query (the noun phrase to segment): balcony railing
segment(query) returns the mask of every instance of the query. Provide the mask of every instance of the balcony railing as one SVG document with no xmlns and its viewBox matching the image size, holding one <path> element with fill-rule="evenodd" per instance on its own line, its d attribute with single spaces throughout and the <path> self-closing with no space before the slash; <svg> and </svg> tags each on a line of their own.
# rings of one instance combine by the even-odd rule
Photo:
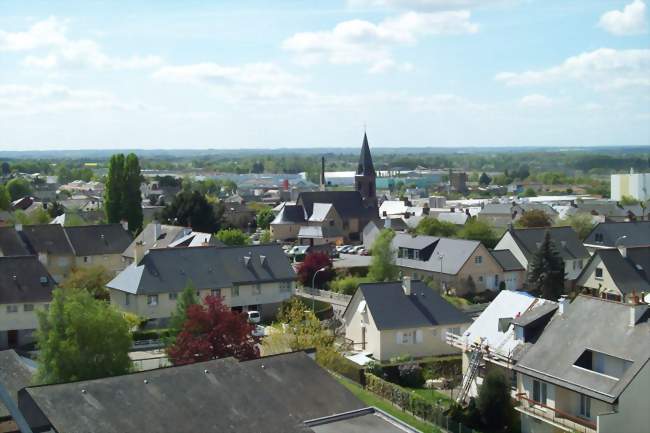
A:
<svg viewBox="0 0 650 433">
<path fill-rule="evenodd" d="M 566 428 L 570 431 L 586 433 L 597 433 L 597 426 L 596 422 L 573 415 L 548 406 L 526 397 L 526 393 L 518 393 L 516 396 L 521 405 L 517 407 L 517 410 L 551 422 Z"/>
</svg>

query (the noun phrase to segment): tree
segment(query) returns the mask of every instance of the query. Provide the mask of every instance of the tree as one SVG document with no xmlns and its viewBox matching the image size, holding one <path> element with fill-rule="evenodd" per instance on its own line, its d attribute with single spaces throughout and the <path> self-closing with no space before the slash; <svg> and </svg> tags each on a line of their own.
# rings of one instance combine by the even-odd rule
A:
<svg viewBox="0 0 650 433">
<path fill-rule="evenodd" d="M 257 162 L 253 163 L 251 170 L 251 173 L 263 173 L 264 171 L 264 163 L 260 161 L 255 161 Z"/>
<path fill-rule="evenodd" d="M 4 161 L 0 166 L 0 171 L 3 176 L 7 176 L 10 174 L 11 170 L 10 165 L 8 162 Z"/>
<path fill-rule="evenodd" d="M 551 227 L 553 222 L 551 217 L 541 209 L 534 209 L 524 212 L 517 222 L 518 226 L 526 228 L 530 228 Z"/>
<path fill-rule="evenodd" d="M 444 237 L 449 237 L 453 236 L 457 233 L 458 229 L 455 224 L 445 221 L 441 221 L 434 217 L 428 216 L 419 221 L 416 227 L 416 234 Z"/>
<path fill-rule="evenodd" d="M 479 184 L 483 186 L 488 186 L 491 182 L 492 180 L 490 176 L 488 176 L 484 171 L 479 178 Z"/>
<path fill-rule="evenodd" d="M 54 289 L 52 302 L 48 311 L 38 311 L 39 328 L 36 333 L 39 352 L 37 379 L 40 384 L 67 382 L 126 374 L 130 371 L 131 363 L 128 353 L 132 344 L 129 325 L 122 315 L 109 304 L 95 299 L 87 291 Z"/>
<path fill-rule="evenodd" d="M 124 173 L 123 198 L 124 213 L 123 217 L 128 223 L 128 230 L 134 233 L 139 232 L 142 228 L 143 222 L 142 199 L 141 188 L 142 178 L 138 157 L 133 153 L 131 153 L 126 157 Z"/>
<path fill-rule="evenodd" d="M 32 191 L 31 185 L 26 179 L 20 178 L 15 178 L 6 183 L 6 188 L 12 201 L 18 200 L 19 199 L 30 195 Z"/>
<path fill-rule="evenodd" d="M 299 282 L 304 286 L 311 287 L 315 272 L 324 268 L 325 270 L 318 273 L 314 282 L 317 287 L 321 287 L 333 278 L 334 274 L 332 267 L 332 262 L 328 254 L 323 252 L 315 252 L 307 254 L 304 261 L 299 264 L 297 272 Z"/>
<path fill-rule="evenodd" d="M 568 216 L 567 218 L 558 221 L 558 226 L 569 226 L 573 228 L 577 233 L 580 240 L 584 240 L 589 234 L 595 225 L 593 221 L 592 216 L 588 214 L 576 214 Z"/>
<path fill-rule="evenodd" d="M 187 314 L 188 308 L 192 305 L 198 305 L 199 301 L 196 293 L 196 289 L 191 281 L 188 281 L 187 285 L 178 297 L 175 311 L 171 315 L 169 322 L 169 337 L 166 342 L 166 346 L 169 347 L 174 344 L 177 336 L 182 330 L 187 318 Z"/>
<path fill-rule="evenodd" d="M 51 218 L 55 218 L 65 213 L 65 209 L 61 203 L 57 201 L 53 201 L 49 206 L 47 210 L 49 215 Z"/>
<path fill-rule="evenodd" d="M 193 230 L 210 233 L 214 233 L 218 231 L 220 226 L 218 217 L 214 207 L 209 203 L 205 197 L 197 191 L 191 192 L 182 192 L 176 195 L 171 204 L 169 204 L 163 209 L 162 216 L 163 220 L 170 224 L 185 226 L 190 226 Z"/>
<path fill-rule="evenodd" d="M 309 310 L 303 301 L 295 297 L 283 304 L 278 314 L 278 319 L 279 323 L 273 326 L 274 331 L 264 338 L 262 344 L 265 356 L 290 351 L 296 351 L 315 348 L 319 351 L 332 347 L 334 340 L 334 335 L 329 332 L 323 327 L 313 311 Z"/>
<path fill-rule="evenodd" d="M 479 388 L 478 398 L 476 400 L 476 406 L 481 415 L 481 420 L 486 431 L 499 432 L 509 429 L 514 416 L 514 410 L 510 395 L 510 388 L 505 376 L 502 372 L 495 370 L 491 370 L 487 374 L 482 384 Z"/>
<path fill-rule="evenodd" d="M 525 189 L 522 195 L 524 197 L 536 197 L 537 195 L 537 194 L 533 188 L 529 187 Z"/>
<path fill-rule="evenodd" d="M 108 301 L 110 298 L 106 285 L 113 277 L 111 273 L 104 267 L 100 265 L 94 265 L 89 267 L 75 268 L 62 283 L 61 287 L 68 289 L 81 289 L 87 291 L 96 299 Z"/>
<path fill-rule="evenodd" d="M 270 207 L 266 207 L 261 209 L 257 213 L 256 218 L 256 222 L 258 227 L 264 229 L 269 229 L 270 223 L 274 220 L 275 216 L 273 212 Z"/>
<path fill-rule="evenodd" d="M 105 188 L 104 205 L 106 215 L 108 223 L 119 223 L 123 215 L 124 203 L 124 170 L 125 159 L 123 154 L 115 154 L 111 156 L 109 163 L 107 179 Z"/>
<path fill-rule="evenodd" d="M 395 263 L 395 252 L 392 246 L 392 241 L 395 235 L 394 231 L 387 229 L 383 229 L 378 235 L 373 244 L 371 250 L 372 255 L 368 275 L 369 278 L 374 281 L 389 281 L 396 280 L 399 273 L 398 268 Z"/>
<path fill-rule="evenodd" d="M 0 210 L 9 210 L 11 206 L 11 197 L 5 185 L 0 185 Z"/>
<path fill-rule="evenodd" d="M 216 234 L 217 239 L 222 242 L 226 245 L 231 246 L 241 246 L 249 244 L 249 236 L 245 233 L 238 229 L 232 228 L 230 229 L 225 229 L 219 230 Z"/>
<path fill-rule="evenodd" d="M 565 265 L 563 260 L 558 253 L 550 236 L 550 232 L 547 230 L 544 236 L 544 240 L 532 258 L 531 269 L 529 275 L 529 281 L 534 287 L 536 294 L 546 299 L 557 301 L 564 290 L 564 278 L 565 274 L 564 269 Z"/>
<path fill-rule="evenodd" d="M 262 244 L 271 243 L 272 241 L 271 233 L 270 230 L 266 229 L 268 230 L 263 230 L 260 236 L 260 243 Z"/>
<path fill-rule="evenodd" d="M 188 364 L 226 357 L 234 357 L 239 360 L 247 360 L 259 358 L 259 338 L 252 335 L 255 326 L 247 322 L 247 316 L 241 313 L 231 311 L 223 302 L 220 297 L 212 296 L 207 296 L 204 301 L 204 306 L 198 305 L 190 305 L 187 310 L 187 318 L 173 345 L 166 350 L 173 364 L 178 365 Z"/>
<path fill-rule="evenodd" d="M 624 206 L 631 206 L 636 205 L 640 203 L 639 200 L 638 200 L 631 196 L 627 195 L 623 195 L 620 200 L 619 203 Z"/>
<path fill-rule="evenodd" d="M 498 241 L 497 237 L 489 223 L 485 221 L 472 218 L 466 223 L 458 233 L 458 238 L 479 241 L 487 248 L 494 248 Z"/>
</svg>

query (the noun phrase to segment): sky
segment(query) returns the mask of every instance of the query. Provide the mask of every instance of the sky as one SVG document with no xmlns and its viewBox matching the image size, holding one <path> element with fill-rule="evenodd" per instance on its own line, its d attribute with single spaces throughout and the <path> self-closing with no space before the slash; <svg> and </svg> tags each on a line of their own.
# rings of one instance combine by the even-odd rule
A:
<svg viewBox="0 0 650 433">
<path fill-rule="evenodd" d="M 0 0 L 0 150 L 157 148 L 198 149 L 346 148 L 359 146 L 365 129 L 372 147 L 434 147 L 459 148 L 493 146 L 615 146 L 650 145 L 650 46 L 648 0 L 464 0 L 194 1 Z"/>
</svg>

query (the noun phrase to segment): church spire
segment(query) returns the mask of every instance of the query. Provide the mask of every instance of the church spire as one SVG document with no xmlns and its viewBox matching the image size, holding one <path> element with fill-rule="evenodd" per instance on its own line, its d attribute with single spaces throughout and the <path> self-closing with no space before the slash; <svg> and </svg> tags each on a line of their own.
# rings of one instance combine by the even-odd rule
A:
<svg viewBox="0 0 650 433">
<path fill-rule="evenodd" d="M 370 176 L 376 176 L 376 174 L 372 160 L 367 137 L 367 135 L 364 131 L 364 136 L 358 165 L 356 173 L 357 175 Z"/>
<path fill-rule="evenodd" d="M 376 187 L 376 175 L 370 151 L 366 133 L 364 132 L 363 142 L 360 154 L 358 166 L 355 177 L 356 190 L 360 192 L 366 206 L 377 208 Z"/>
</svg>

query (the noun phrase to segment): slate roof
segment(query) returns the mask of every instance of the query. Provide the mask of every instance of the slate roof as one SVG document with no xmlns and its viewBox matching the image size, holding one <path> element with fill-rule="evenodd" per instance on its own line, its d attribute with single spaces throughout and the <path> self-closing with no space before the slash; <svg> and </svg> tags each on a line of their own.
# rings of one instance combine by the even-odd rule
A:
<svg viewBox="0 0 650 433">
<path fill-rule="evenodd" d="M 45 253 L 55 255 L 75 255 L 62 226 L 55 224 L 44 224 L 42 225 L 26 225 L 18 232 L 32 254 Z"/>
<path fill-rule="evenodd" d="M 17 232 L 13 227 L 0 227 L 0 256 L 28 255 L 29 252 Z"/>
<path fill-rule="evenodd" d="M 466 213 L 462 212 L 442 212 L 437 215 L 437 220 L 444 222 L 449 222 L 453 224 L 460 225 L 464 225 L 470 217 Z"/>
<path fill-rule="evenodd" d="M 648 321 L 649 314 L 644 314 L 634 327 L 629 325 L 631 305 L 580 295 L 570 304 L 566 306 L 563 314 L 555 313 L 535 344 L 531 346 L 514 367 L 516 371 L 578 392 L 608 403 L 614 403 L 620 395 L 641 369 L 650 359 L 650 345 L 648 339 L 650 328 Z M 610 377 L 573 365 L 586 349 L 629 361 L 629 366 L 619 378 Z"/>
<path fill-rule="evenodd" d="M 401 247 L 420 250 L 427 249 L 429 256 L 423 258 L 426 260 L 417 260 L 397 257 L 396 262 L 398 265 L 414 269 L 420 269 L 432 272 L 440 272 L 451 275 L 456 275 L 474 252 L 482 244 L 478 241 L 448 238 L 442 238 L 431 236 L 420 235 L 414 236 L 407 233 L 396 233 L 391 246 L 396 250 Z M 438 252 L 442 256 L 442 260 L 438 259 Z"/>
<path fill-rule="evenodd" d="M 303 206 L 307 215 L 310 216 L 312 215 L 315 203 L 331 203 L 341 218 L 369 218 L 373 216 L 373 212 L 378 212 L 373 208 L 365 208 L 362 197 L 359 191 L 314 191 L 312 192 L 302 192 L 298 195 L 297 204 Z"/>
<path fill-rule="evenodd" d="M 104 224 L 97 225 L 66 227 L 64 229 L 72 246 L 76 256 L 86 256 L 110 254 L 122 254 L 133 240 L 131 233 L 124 229 L 121 224 Z"/>
<path fill-rule="evenodd" d="M 145 249 L 158 248 L 166 248 L 173 242 L 177 240 L 184 235 L 186 231 L 191 231 L 191 229 L 179 226 L 160 224 L 159 223 L 156 229 L 156 223 L 149 223 L 144 228 L 123 251 L 123 256 L 133 258 L 134 256 L 134 250 L 136 242 L 144 242 Z"/>
<path fill-rule="evenodd" d="M 597 250 L 591 260 L 598 256 L 609 273 L 614 283 L 623 294 L 631 294 L 634 290 L 638 293 L 650 291 L 650 247 L 645 248 L 627 248 L 626 257 L 622 256 L 618 249 L 607 249 Z"/>
<path fill-rule="evenodd" d="M 376 174 L 373 163 L 369 147 L 369 145 L 366 133 L 364 131 L 364 136 L 362 145 L 360 155 L 359 161 L 356 173 L 357 175 L 370 176 L 376 176 Z"/>
<path fill-rule="evenodd" d="M 364 283 L 358 286 L 376 325 L 379 330 L 386 330 L 468 323 L 470 319 L 466 315 L 444 299 L 422 281 L 412 279 L 411 283 L 412 291 L 410 296 L 405 295 L 401 282 Z"/>
<path fill-rule="evenodd" d="M 302 206 L 293 204 L 294 205 L 285 204 L 276 216 L 272 223 L 273 224 L 293 224 L 302 223 L 306 221 L 306 217 L 304 208 Z"/>
<path fill-rule="evenodd" d="M 512 320 L 512 324 L 524 327 L 528 326 L 549 315 L 553 313 L 557 310 L 558 306 L 556 302 L 545 300 L 540 299 L 540 304 L 536 306 L 536 308 L 527 310 L 517 317 Z"/>
<path fill-rule="evenodd" d="M 32 372 L 20 358 L 18 354 L 13 350 L 0 351 L 0 385 L 5 388 L 16 405 L 17 405 L 17 395 L 19 390 L 30 385 L 32 378 Z M 0 419 L 10 416 L 8 410 L 0 400 Z"/>
<path fill-rule="evenodd" d="M 514 271 L 525 270 L 524 266 L 517 260 L 510 250 L 491 250 L 490 252 L 495 259 L 499 264 L 504 271 Z"/>
<path fill-rule="evenodd" d="M 545 233 L 548 229 L 552 241 L 559 255 L 565 260 L 582 259 L 590 257 L 589 253 L 580 240 L 577 234 L 573 228 L 567 226 L 565 227 L 534 228 L 508 229 L 511 234 L 522 251 L 527 260 L 530 261 L 532 257 L 544 240 Z"/>
<path fill-rule="evenodd" d="M 129 266 L 108 283 L 107 287 L 133 294 L 151 294 L 181 292 L 190 280 L 198 289 L 231 287 L 236 284 L 260 283 L 278 281 L 290 281 L 295 279 L 295 273 L 287 256 L 278 244 L 227 247 L 206 246 L 202 247 L 184 247 L 160 249 L 151 249 L 142 259 L 139 264 L 134 263 Z"/>
<path fill-rule="evenodd" d="M 298 352 L 242 362 L 230 358 L 100 379 L 53 385 L 29 387 L 21 391 L 21 410 L 28 407 L 30 397 L 56 430 L 62 432 L 122 433 L 127 432 L 156 432 L 193 433 L 197 432 L 290 433 L 314 432 L 303 421 L 364 408 L 364 404 L 305 354 Z M 34 427 L 38 424 L 48 424 L 28 415 L 28 422 Z"/>
<path fill-rule="evenodd" d="M 314 203 L 312 212 L 309 218 L 309 221 L 316 222 L 322 222 L 326 219 L 328 214 L 333 206 L 331 203 Z"/>
<path fill-rule="evenodd" d="M 0 304 L 14 304 L 38 302 L 49 302 L 52 298 L 52 294 L 55 284 L 53 279 L 44 266 L 37 257 L 33 256 L 22 256 L 0 257 Z"/>
<path fill-rule="evenodd" d="M 484 214 L 497 215 L 503 215 L 512 216 L 512 205 L 508 203 L 505 204 L 501 203 L 488 203 L 481 209 L 480 213 Z"/>
<path fill-rule="evenodd" d="M 600 247 L 615 247 L 618 240 L 618 246 L 634 247 L 637 246 L 650 246 L 650 221 L 637 221 L 635 222 L 607 222 L 596 225 L 584 241 L 585 245 L 592 245 Z M 603 241 L 596 241 L 597 234 L 603 237 Z M 621 239 L 624 235 L 626 237 Z"/>
<path fill-rule="evenodd" d="M 334 226 L 324 225 L 326 226 L 301 226 L 298 234 L 298 238 L 320 238 L 324 239 L 329 238 L 342 237 L 343 235 L 338 227 Z"/>
</svg>

